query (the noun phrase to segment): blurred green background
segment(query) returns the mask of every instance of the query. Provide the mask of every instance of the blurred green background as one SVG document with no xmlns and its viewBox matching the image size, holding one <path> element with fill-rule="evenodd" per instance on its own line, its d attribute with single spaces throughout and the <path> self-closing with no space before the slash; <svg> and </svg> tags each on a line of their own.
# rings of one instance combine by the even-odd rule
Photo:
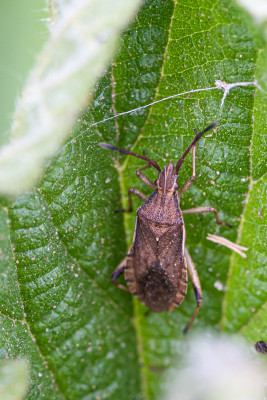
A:
<svg viewBox="0 0 267 400">
<path fill-rule="evenodd" d="M 10 126 L 15 106 L 16 99 L 20 94 L 31 68 L 34 64 L 36 57 L 42 48 L 48 36 L 47 22 L 48 14 L 47 4 L 45 0 L 10 0 L 1 0 L 0 5 L 0 104 L 0 146 L 8 141 Z"/>
</svg>

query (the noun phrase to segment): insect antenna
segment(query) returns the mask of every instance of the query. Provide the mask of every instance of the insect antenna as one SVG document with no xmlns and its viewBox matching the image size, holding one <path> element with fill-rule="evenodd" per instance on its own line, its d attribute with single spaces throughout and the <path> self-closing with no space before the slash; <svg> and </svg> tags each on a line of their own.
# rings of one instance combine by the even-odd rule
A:
<svg viewBox="0 0 267 400">
<path fill-rule="evenodd" d="M 104 148 L 117 151 L 121 153 L 122 153 L 136 157 L 146 161 L 152 166 L 156 168 L 160 173 L 161 171 L 161 170 L 159 166 L 155 161 L 150 159 L 144 155 L 143 156 L 129 151 L 124 149 L 118 148 L 117 148 L 106 143 L 99 143 L 99 145 L 103 148 Z"/>
<path fill-rule="evenodd" d="M 204 134 L 208 131 L 215 127 L 217 124 L 217 122 L 214 122 L 206 128 L 201 132 L 197 134 L 197 132 L 195 129 L 196 135 L 194 139 L 187 149 L 186 150 L 183 155 L 178 161 L 176 165 L 176 174 L 178 174 L 178 172 L 185 158 L 191 149 L 203 135 Z"/>
</svg>

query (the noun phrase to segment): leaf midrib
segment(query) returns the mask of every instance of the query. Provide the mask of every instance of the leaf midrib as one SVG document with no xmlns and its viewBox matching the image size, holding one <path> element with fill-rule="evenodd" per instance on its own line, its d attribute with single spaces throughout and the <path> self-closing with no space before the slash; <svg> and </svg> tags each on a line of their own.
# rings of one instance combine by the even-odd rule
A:
<svg viewBox="0 0 267 400">
<path fill-rule="evenodd" d="M 137 310 L 137 300 L 132 295 L 133 306 L 134 324 L 136 335 L 137 351 L 139 362 L 140 368 L 141 388 L 143 396 L 143 400 L 149 400 L 147 379 L 147 366 L 144 361 L 144 352 L 143 343 L 142 328 L 139 321 L 140 316 Z M 173 0 L 173 7 L 171 19 L 168 31 L 168 39 L 162 59 L 163 60 L 160 72 L 159 77 L 158 83 L 155 89 L 155 93 L 152 102 L 156 100 L 163 77 L 164 76 L 163 71 L 164 71 L 167 54 L 169 44 L 171 40 L 171 32 L 175 9 L 175 3 Z M 123 208 L 127 209 L 127 200 L 124 196 L 124 193 L 126 193 L 123 177 L 123 172 L 126 168 L 129 157 L 128 155 L 124 162 L 119 169 L 117 165 L 117 170 L 119 178 L 120 189 Z M 138 143 L 143 137 L 144 132 L 151 115 L 153 106 L 151 106 L 138 136 L 135 141 L 130 150 L 132 151 Z M 129 247 L 132 240 L 129 234 L 129 225 L 128 220 L 126 213 L 124 213 L 124 227 L 128 245 Z M 118 139 L 120 134 L 119 129 L 117 122 L 115 123 L 116 130 Z M 114 95 L 113 109 L 116 116 L 116 110 L 115 97 Z M 112 82 L 114 81 L 113 70 L 112 71 Z"/>
</svg>

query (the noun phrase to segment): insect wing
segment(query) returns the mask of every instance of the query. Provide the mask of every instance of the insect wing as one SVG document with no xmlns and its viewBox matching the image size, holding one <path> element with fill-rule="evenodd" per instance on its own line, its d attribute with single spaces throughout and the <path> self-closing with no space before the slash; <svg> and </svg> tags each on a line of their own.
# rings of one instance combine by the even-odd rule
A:
<svg viewBox="0 0 267 400">
<path fill-rule="evenodd" d="M 168 310 L 175 300 L 180 284 L 180 278 L 186 274 L 181 272 L 184 267 L 184 227 L 179 208 L 175 198 L 165 200 L 167 204 L 162 204 L 162 198 L 160 198 L 154 193 L 150 198 L 147 203 L 140 207 L 137 213 L 137 220 L 134 241 L 132 249 L 133 255 L 132 260 L 129 260 L 129 266 L 125 276 L 126 280 L 131 292 L 137 296 L 139 300 L 147 306 L 153 311 L 159 311 Z M 173 220 L 173 214 L 175 214 L 175 218 Z M 160 209 L 160 213 L 156 212 Z M 160 201 L 160 208 L 158 203 Z"/>
</svg>

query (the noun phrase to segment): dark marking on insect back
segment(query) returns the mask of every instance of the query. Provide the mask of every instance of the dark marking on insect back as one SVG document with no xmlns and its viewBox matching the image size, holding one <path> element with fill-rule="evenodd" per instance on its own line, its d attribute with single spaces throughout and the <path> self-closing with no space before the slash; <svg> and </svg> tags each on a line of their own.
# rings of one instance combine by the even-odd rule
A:
<svg viewBox="0 0 267 400">
<path fill-rule="evenodd" d="M 174 302 L 177 290 L 176 288 L 168 278 L 168 275 L 164 272 L 159 259 L 153 263 L 141 278 L 138 282 L 138 287 L 142 288 L 142 294 L 140 297 L 144 303 L 150 310 L 154 312 L 158 312 L 168 310 L 172 303 Z"/>
</svg>

